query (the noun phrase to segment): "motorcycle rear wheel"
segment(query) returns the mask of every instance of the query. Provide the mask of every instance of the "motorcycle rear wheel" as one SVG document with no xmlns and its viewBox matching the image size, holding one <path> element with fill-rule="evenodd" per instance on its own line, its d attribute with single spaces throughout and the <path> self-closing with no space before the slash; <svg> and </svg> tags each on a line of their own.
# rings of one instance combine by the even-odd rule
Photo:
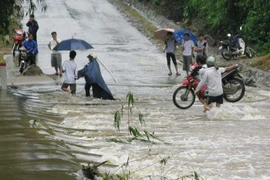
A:
<svg viewBox="0 0 270 180">
<path fill-rule="evenodd" d="M 224 49 L 224 47 L 221 52 L 222 57 L 227 60 L 231 60 L 232 58 L 232 52 L 227 50 L 228 49 Z"/>
<path fill-rule="evenodd" d="M 238 90 L 235 94 L 231 95 L 226 95 L 224 92 L 224 99 L 229 102 L 233 102 L 231 103 L 237 102 L 242 99 L 245 93 L 245 86 L 243 81 L 241 80 L 243 79 L 237 78 L 233 78 L 227 82 L 230 83 L 230 84 L 235 86 L 239 86 L 241 89 Z"/>
<path fill-rule="evenodd" d="M 173 96 L 173 101 L 176 107 L 180 108 L 181 109 L 187 109 L 191 107 L 194 104 L 195 100 L 195 93 L 193 89 L 190 89 L 186 86 L 182 86 L 178 88 L 177 88 L 174 93 Z"/>
</svg>

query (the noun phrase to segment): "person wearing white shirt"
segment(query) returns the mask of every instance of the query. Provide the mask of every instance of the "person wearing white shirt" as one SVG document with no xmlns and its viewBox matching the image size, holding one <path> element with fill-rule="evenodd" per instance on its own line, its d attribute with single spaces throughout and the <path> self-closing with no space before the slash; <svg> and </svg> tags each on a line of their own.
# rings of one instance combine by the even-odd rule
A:
<svg viewBox="0 0 270 180">
<path fill-rule="evenodd" d="M 64 73 L 64 80 L 61 89 L 64 91 L 68 92 L 68 94 L 73 94 L 73 96 L 76 92 L 76 81 L 77 77 L 76 72 L 77 66 L 74 60 L 76 56 L 76 52 L 73 50 L 74 51 L 70 51 L 69 58 L 70 56 L 70 60 L 68 60 L 64 61 L 62 68 L 62 73 Z M 70 86 L 70 89 L 67 88 Z"/>
<path fill-rule="evenodd" d="M 194 44 L 192 40 L 189 40 L 189 35 L 190 37 L 189 33 L 185 33 L 184 35 L 183 50 L 183 70 L 187 72 L 187 77 L 188 75 L 190 70 L 190 66 L 192 63 L 192 58 L 194 46 Z"/>
<path fill-rule="evenodd" d="M 54 50 L 54 49 L 61 41 L 58 37 L 57 39 L 57 34 L 56 32 L 52 32 L 52 34 L 51 32 L 52 38 L 49 42 L 48 47 L 51 51 L 51 66 L 54 67 L 56 72 L 55 75 L 58 75 L 58 69 L 59 71 L 59 75 L 62 76 L 62 72 L 61 74 L 62 68 L 61 70 L 62 60 L 61 53 Z"/>
<path fill-rule="evenodd" d="M 196 93 L 197 93 L 202 89 L 205 84 L 207 84 L 207 88 L 208 94 L 206 101 L 204 104 L 205 111 L 209 110 L 211 109 L 209 105 L 214 102 L 216 102 L 216 107 L 218 107 L 219 108 L 222 103 L 223 105 L 223 93 L 222 78 L 221 74 L 225 72 L 235 68 L 239 66 L 237 65 L 233 65 L 229 67 L 223 68 L 221 68 L 215 67 L 215 58 L 212 56 L 210 56 L 206 61 L 208 67 L 202 79 L 198 85 L 196 89 Z"/>
</svg>

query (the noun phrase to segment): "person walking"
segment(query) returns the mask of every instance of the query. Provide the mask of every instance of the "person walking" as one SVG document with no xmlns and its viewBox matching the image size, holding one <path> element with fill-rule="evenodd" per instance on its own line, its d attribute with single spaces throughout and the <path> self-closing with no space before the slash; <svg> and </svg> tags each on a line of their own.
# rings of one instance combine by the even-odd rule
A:
<svg viewBox="0 0 270 180">
<path fill-rule="evenodd" d="M 184 37 L 183 48 L 182 46 L 183 50 L 183 70 L 187 72 L 187 77 L 188 75 L 190 70 L 190 66 L 192 62 L 192 57 L 194 48 L 194 44 L 192 40 L 189 40 L 189 35 L 190 37 L 189 33 L 184 33 Z"/>
<path fill-rule="evenodd" d="M 194 51 L 197 52 L 197 57 L 200 56 L 204 56 L 206 55 L 205 50 L 206 52 L 206 41 L 205 43 L 203 34 L 199 34 L 199 42 L 198 40 L 195 46 Z"/>
<path fill-rule="evenodd" d="M 29 20 L 26 24 L 26 25 L 28 28 L 28 33 L 33 35 L 33 39 L 37 42 L 37 32 L 39 28 L 38 22 L 35 20 L 35 18 L 34 14 L 32 14 L 29 16 Z"/>
<path fill-rule="evenodd" d="M 28 39 L 23 42 L 23 48 L 24 46 L 26 53 L 27 51 L 27 55 L 30 61 L 30 65 L 35 64 L 36 64 L 36 60 L 35 58 L 38 52 L 38 46 L 35 40 L 33 40 L 33 36 L 34 35 L 30 34 L 28 35 Z"/>
<path fill-rule="evenodd" d="M 210 106 L 211 103 L 216 102 L 216 107 L 220 108 L 220 105 L 223 104 L 223 93 L 222 78 L 221 74 L 234 68 L 238 67 L 237 63 L 236 65 L 229 66 L 231 67 L 221 68 L 215 67 L 216 61 L 214 57 L 212 56 L 211 56 L 207 58 L 206 62 L 208 67 L 204 74 L 203 78 L 202 79 L 198 85 L 195 92 L 196 92 L 197 95 L 204 86 L 205 85 L 207 85 L 207 89 L 208 95 L 206 101 L 201 103 L 204 103 L 205 112 L 206 111 L 211 109 Z"/>
<path fill-rule="evenodd" d="M 65 61 L 62 66 L 62 73 L 64 73 L 64 80 L 61 89 L 64 91 L 68 92 L 68 94 L 72 94 L 72 95 L 76 94 L 76 72 L 77 66 L 75 62 L 74 62 L 76 55 L 76 53 L 73 49 L 71 52 L 70 50 L 69 57 L 70 59 Z M 70 89 L 67 88 L 70 87 Z"/>
<path fill-rule="evenodd" d="M 114 100 L 114 99 L 102 76 L 99 65 L 97 61 L 97 55 L 93 53 L 91 53 L 86 57 L 89 59 L 89 63 L 84 66 L 84 68 L 78 71 L 78 80 L 80 77 L 84 77 L 86 82 L 85 87 L 85 93 L 86 97 L 89 97 L 90 95 L 90 89 L 92 86 L 93 93 L 93 97 L 96 98 L 100 98 L 106 100 L 106 99 L 110 100 Z"/>
<path fill-rule="evenodd" d="M 58 75 L 62 76 L 62 68 L 61 70 L 62 60 L 61 53 L 57 51 L 54 50 L 54 49 L 61 41 L 58 37 L 57 39 L 57 34 L 56 32 L 52 32 L 51 34 L 52 38 L 49 42 L 48 47 L 51 51 L 51 66 L 54 67 L 56 72 L 55 75 L 56 75 L 60 74 Z M 59 74 L 58 72 L 59 69 Z"/>
<path fill-rule="evenodd" d="M 169 70 L 169 74 L 168 74 L 169 76 L 172 75 L 171 64 L 171 59 L 175 67 L 177 77 L 178 76 L 180 75 L 178 71 L 177 61 L 176 60 L 175 53 L 176 45 L 177 41 L 174 39 L 173 34 L 172 32 L 168 32 L 167 35 L 167 40 L 165 41 L 165 45 L 166 45 L 164 50 L 162 51 L 165 52 L 166 52 L 167 61 L 167 65 Z"/>
</svg>

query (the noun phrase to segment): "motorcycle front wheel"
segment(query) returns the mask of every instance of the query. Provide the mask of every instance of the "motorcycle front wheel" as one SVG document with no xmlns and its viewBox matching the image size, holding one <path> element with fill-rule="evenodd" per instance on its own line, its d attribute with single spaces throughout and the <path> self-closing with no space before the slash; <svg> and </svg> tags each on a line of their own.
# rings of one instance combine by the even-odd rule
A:
<svg viewBox="0 0 270 180">
<path fill-rule="evenodd" d="M 228 91 L 232 93 L 226 93 L 226 91 L 224 88 L 224 99 L 229 102 L 233 102 L 233 103 L 238 101 L 242 99 L 245 93 L 245 86 L 243 81 L 241 80 L 243 79 L 237 78 L 232 78 L 232 79 L 228 81 L 227 85 L 231 86 L 230 87 Z"/>
<path fill-rule="evenodd" d="M 13 44 L 12 53 L 14 58 L 16 54 L 16 51 L 18 51 L 18 46 L 20 45 L 16 44 Z"/>
<path fill-rule="evenodd" d="M 173 101 L 176 107 L 180 108 L 181 109 L 187 109 L 191 107 L 194 104 L 195 100 L 195 93 L 193 89 L 190 89 L 186 86 L 182 86 L 178 88 L 177 88 L 174 93 L 173 96 Z"/>
<path fill-rule="evenodd" d="M 232 52 L 225 48 L 223 48 L 221 52 L 222 57 L 227 60 L 231 60 L 232 56 Z"/>
</svg>

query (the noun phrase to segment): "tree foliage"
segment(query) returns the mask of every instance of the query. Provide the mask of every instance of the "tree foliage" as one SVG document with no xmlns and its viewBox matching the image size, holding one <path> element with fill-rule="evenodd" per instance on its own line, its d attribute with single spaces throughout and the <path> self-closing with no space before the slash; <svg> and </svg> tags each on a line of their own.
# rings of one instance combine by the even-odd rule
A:
<svg viewBox="0 0 270 180">
<path fill-rule="evenodd" d="M 14 10 L 15 0 L 7 0 L 9 1 L 0 0 L 0 8 L 1 6 L 0 11 L 0 34 L 4 34 L 8 33 L 9 27 Z"/>
</svg>

